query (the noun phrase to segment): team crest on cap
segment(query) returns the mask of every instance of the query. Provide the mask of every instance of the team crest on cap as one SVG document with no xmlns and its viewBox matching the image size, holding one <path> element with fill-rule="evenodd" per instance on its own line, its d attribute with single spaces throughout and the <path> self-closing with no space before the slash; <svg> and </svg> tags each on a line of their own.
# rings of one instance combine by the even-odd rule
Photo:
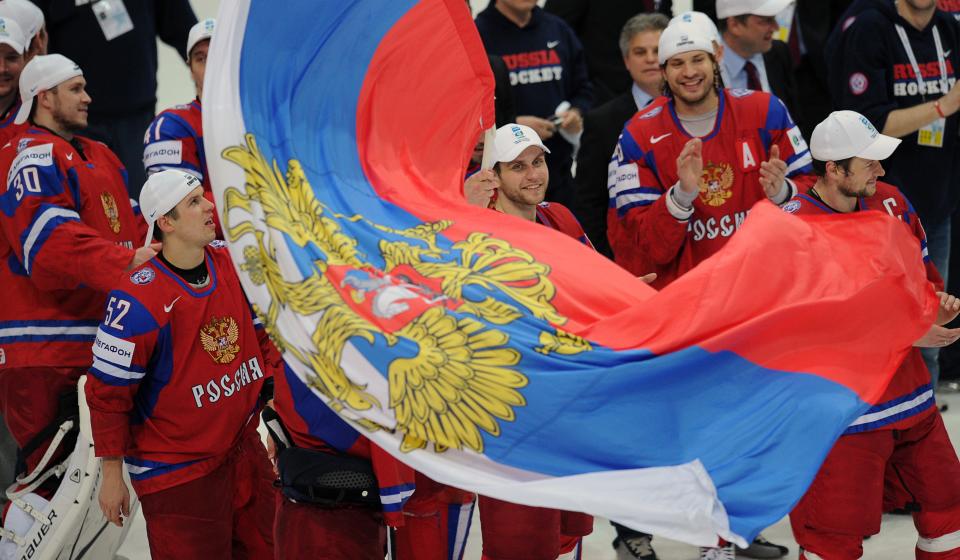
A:
<svg viewBox="0 0 960 560">
<path fill-rule="evenodd" d="M 116 234 L 120 232 L 121 228 L 121 224 L 119 218 L 119 211 L 114 197 L 109 193 L 101 193 L 101 200 L 104 212 L 109 222 L 111 230 Z"/>
<path fill-rule="evenodd" d="M 800 210 L 801 206 L 800 202 L 796 200 L 791 200 L 781 206 L 782 210 L 789 213 L 795 213 Z"/>
<path fill-rule="evenodd" d="M 239 328 L 237 323 L 231 316 L 218 317 L 212 316 L 209 322 L 200 329 L 200 341 L 203 348 L 216 364 L 227 364 L 233 361 L 240 351 L 240 347 L 237 343 L 239 336 Z"/>
<path fill-rule="evenodd" d="M 137 285 L 145 285 L 150 283 L 156 278 L 156 273 L 151 267 L 146 267 L 134 272 L 130 277 L 131 282 Z"/>
<path fill-rule="evenodd" d="M 512 126 L 511 131 L 513 132 L 514 138 L 513 144 L 517 144 L 523 142 L 528 142 L 530 141 L 519 126 Z"/>
<path fill-rule="evenodd" d="M 851 92 L 855 95 L 861 95 L 866 91 L 869 85 L 869 81 L 865 74 L 857 72 L 850 76 L 849 81 L 849 85 Z"/>
<path fill-rule="evenodd" d="M 700 181 L 700 199 L 706 204 L 713 207 L 719 207 L 726 203 L 728 199 L 732 197 L 732 188 L 734 177 L 733 169 L 730 165 L 724 162 L 716 163 L 711 163 L 705 166 Z"/>
</svg>

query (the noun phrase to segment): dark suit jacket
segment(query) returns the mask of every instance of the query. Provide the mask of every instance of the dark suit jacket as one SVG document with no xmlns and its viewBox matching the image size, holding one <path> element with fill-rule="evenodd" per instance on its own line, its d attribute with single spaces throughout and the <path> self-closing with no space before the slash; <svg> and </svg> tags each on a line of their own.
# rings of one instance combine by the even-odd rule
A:
<svg viewBox="0 0 960 560">
<path fill-rule="evenodd" d="M 763 55 L 764 63 L 766 69 L 767 77 L 772 93 L 782 100 L 787 107 L 794 122 L 799 123 L 804 108 L 800 105 L 792 58 L 787 45 L 782 41 L 774 40 L 772 49 Z"/>
<path fill-rule="evenodd" d="M 577 200 L 575 212 L 585 231 L 597 250 L 612 259 L 613 257 L 606 235 L 608 202 L 607 177 L 608 165 L 625 124 L 638 110 L 631 91 L 627 92 L 588 112 L 584 119 L 584 130 L 581 139 L 581 146 L 577 159 L 576 185 Z"/>
<path fill-rule="evenodd" d="M 594 85 L 594 104 L 598 105 L 607 101 L 631 87 L 632 81 L 624 66 L 622 54 L 619 48 L 619 37 L 623 26 L 629 18 L 639 13 L 656 11 L 670 17 L 672 13 L 672 0 L 547 0 L 544 9 L 561 17 L 573 28 L 583 45 L 590 77 Z"/>
</svg>

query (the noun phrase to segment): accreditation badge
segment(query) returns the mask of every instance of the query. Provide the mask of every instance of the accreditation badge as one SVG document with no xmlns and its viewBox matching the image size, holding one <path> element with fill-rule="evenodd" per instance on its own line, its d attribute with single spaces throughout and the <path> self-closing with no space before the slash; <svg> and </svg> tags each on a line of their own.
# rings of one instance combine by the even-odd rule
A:
<svg viewBox="0 0 960 560">
<path fill-rule="evenodd" d="M 942 148 L 943 146 L 945 127 L 945 118 L 939 118 L 930 124 L 918 130 L 918 145 L 927 147 Z"/>
<path fill-rule="evenodd" d="M 110 41 L 117 37 L 134 29 L 133 23 L 124 4 L 123 0 L 100 0 L 92 5 L 94 13 L 107 41 Z"/>
</svg>

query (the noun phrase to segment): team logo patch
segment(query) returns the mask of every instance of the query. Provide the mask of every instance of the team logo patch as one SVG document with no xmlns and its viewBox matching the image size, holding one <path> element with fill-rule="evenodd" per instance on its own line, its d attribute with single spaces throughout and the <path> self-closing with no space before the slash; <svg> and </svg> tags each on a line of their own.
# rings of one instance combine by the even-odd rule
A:
<svg viewBox="0 0 960 560">
<path fill-rule="evenodd" d="M 755 91 L 748 89 L 737 88 L 729 90 L 730 95 L 736 98 L 741 98 L 753 95 Z"/>
<path fill-rule="evenodd" d="M 239 328 L 237 322 L 230 316 L 220 317 L 212 316 L 209 322 L 200 329 L 200 341 L 203 348 L 216 364 L 227 364 L 233 361 L 241 349 L 237 343 L 239 336 Z"/>
<path fill-rule="evenodd" d="M 19 153 L 23 151 L 30 143 L 34 139 L 32 138 L 22 138 L 19 142 L 17 146 L 17 153 Z"/>
<path fill-rule="evenodd" d="M 131 282 L 137 285 L 144 285 L 148 284 L 154 280 L 156 276 L 155 272 L 152 268 L 146 267 L 133 273 L 130 278 Z"/>
<path fill-rule="evenodd" d="M 664 106 L 659 106 L 652 109 L 648 112 L 640 115 L 639 118 L 642 119 L 649 119 L 654 117 L 658 115 L 662 110 Z"/>
<path fill-rule="evenodd" d="M 223 240 L 215 240 L 211 242 L 210 241 L 209 246 L 213 248 L 223 248 L 227 247 L 227 243 Z"/>
<path fill-rule="evenodd" d="M 801 206 L 800 202 L 796 200 L 790 200 L 781 206 L 781 209 L 789 213 L 795 213 L 800 210 Z"/>
<path fill-rule="evenodd" d="M 734 177 L 734 173 L 732 167 L 728 164 L 723 162 L 717 163 L 710 162 L 704 168 L 700 182 L 700 199 L 706 204 L 713 207 L 719 207 L 726 203 L 728 199 L 732 197 L 732 188 Z"/>
<path fill-rule="evenodd" d="M 119 218 L 119 211 L 114 197 L 109 193 L 101 193 L 101 200 L 104 212 L 109 222 L 111 230 L 116 234 L 121 231 L 121 224 Z"/>
<path fill-rule="evenodd" d="M 849 83 L 850 91 L 855 95 L 861 95 L 866 91 L 869 85 L 869 81 L 865 74 L 857 72 L 850 76 Z"/>
</svg>

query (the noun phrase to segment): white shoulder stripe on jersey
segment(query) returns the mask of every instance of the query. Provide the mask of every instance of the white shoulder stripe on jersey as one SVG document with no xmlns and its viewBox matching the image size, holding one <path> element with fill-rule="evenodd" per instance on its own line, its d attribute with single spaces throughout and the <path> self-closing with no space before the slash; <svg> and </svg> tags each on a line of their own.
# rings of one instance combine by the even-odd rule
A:
<svg viewBox="0 0 960 560">
<path fill-rule="evenodd" d="M 14 327 L 0 328 L 0 337 L 4 338 L 11 337 L 40 336 L 69 335 L 84 335 L 95 336 L 97 332 L 97 326 L 27 326 L 23 327 Z"/>
<path fill-rule="evenodd" d="M 389 495 L 385 495 L 381 494 L 380 500 L 383 505 L 387 505 L 401 503 L 415 492 L 412 488 L 409 490 L 404 490 L 395 494 Z"/>
<path fill-rule="evenodd" d="M 145 372 L 133 372 L 110 363 L 98 358 L 95 358 L 92 368 L 98 371 L 116 378 L 128 380 L 141 379 L 145 376 Z"/>
<path fill-rule="evenodd" d="M 659 199 L 662 195 L 658 194 L 637 193 L 622 195 L 616 197 L 616 207 L 619 209 L 626 205 L 633 203 L 640 202 L 652 203 Z"/>
<path fill-rule="evenodd" d="M 801 168 L 812 163 L 812 158 L 808 151 L 806 152 L 791 164 L 788 167 L 786 172 L 788 175 Z"/>
<path fill-rule="evenodd" d="M 885 419 L 922 405 L 934 397 L 932 388 L 919 395 L 913 399 L 892 407 L 876 412 L 862 415 L 858 418 L 850 425 L 851 427 L 874 422 Z"/>
<path fill-rule="evenodd" d="M 31 252 L 35 243 L 43 231 L 48 222 L 53 219 L 59 217 L 69 218 L 78 221 L 80 220 L 79 214 L 75 211 L 57 207 L 48 207 L 35 219 L 30 231 L 24 242 L 23 249 L 23 257 L 25 269 L 29 273 L 32 265 Z"/>
</svg>

